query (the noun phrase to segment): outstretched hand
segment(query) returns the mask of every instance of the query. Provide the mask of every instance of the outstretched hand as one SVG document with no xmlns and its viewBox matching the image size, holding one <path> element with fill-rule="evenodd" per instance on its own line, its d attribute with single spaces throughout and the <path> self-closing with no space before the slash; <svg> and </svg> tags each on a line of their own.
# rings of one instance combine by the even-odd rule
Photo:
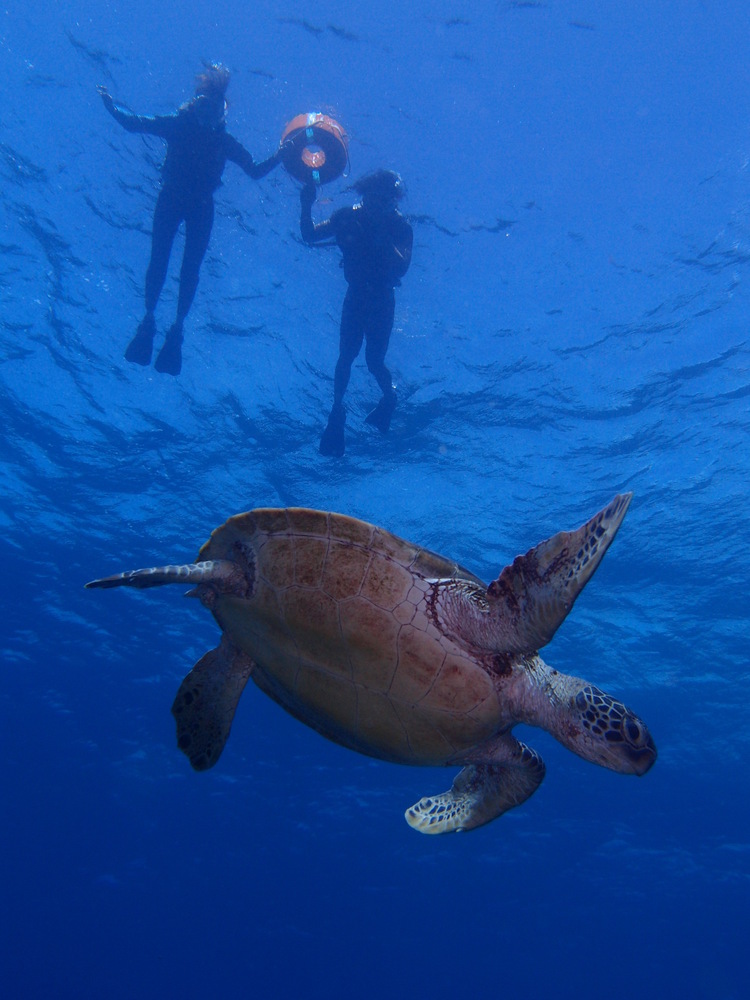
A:
<svg viewBox="0 0 750 1000">
<path fill-rule="evenodd" d="M 99 84 L 97 87 L 97 91 L 102 98 L 103 102 L 108 109 L 114 106 L 114 102 L 105 85 Z"/>
</svg>

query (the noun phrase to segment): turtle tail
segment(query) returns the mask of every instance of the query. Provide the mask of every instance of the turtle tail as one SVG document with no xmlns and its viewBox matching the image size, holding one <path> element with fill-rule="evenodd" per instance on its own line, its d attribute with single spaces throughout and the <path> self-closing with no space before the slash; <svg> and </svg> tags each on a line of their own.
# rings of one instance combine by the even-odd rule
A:
<svg viewBox="0 0 750 1000">
<path fill-rule="evenodd" d="M 200 584 L 209 586 L 221 592 L 234 592 L 240 579 L 246 588 L 246 583 L 241 568 L 234 562 L 227 560 L 211 560 L 192 564 L 161 566 L 124 572 L 116 575 L 94 580 L 85 584 L 85 588 L 110 588 L 125 586 L 143 589 L 168 584 Z"/>
</svg>

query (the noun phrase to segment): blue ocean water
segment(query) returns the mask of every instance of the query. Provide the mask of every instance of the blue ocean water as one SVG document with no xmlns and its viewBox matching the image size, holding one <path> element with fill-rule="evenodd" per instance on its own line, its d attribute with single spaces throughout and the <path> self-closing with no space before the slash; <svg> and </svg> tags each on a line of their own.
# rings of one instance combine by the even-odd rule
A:
<svg viewBox="0 0 750 1000">
<path fill-rule="evenodd" d="M 750 882 L 748 669 L 750 352 L 750 20 L 737 0 L 605 4 L 587 0 L 532 3 L 270 3 L 42 3 L 0 13 L 2 230 L 0 234 L 3 626 L 0 985 L 6 997 L 128 998 L 220 996 L 589 998 L 606 994 L 739 1000 L 750 995 L 746 953 Z M 192 560 L 212 529 L 238 510 L 300 504 L 353 514 L 458 560 L 488 581 L 517 554 L 558 530 L 577 526 L 623 489 L 636 495 L 615 544 L 543 657 L 619 696 L 649 723 L 661 756 L 640 781 L 580 761 L 540 730 L 522 731 L 547 762 L 546 781 L 526 804 L 478 832 L 423 838 L 404 824 L 403 810 L 423 795 L 447 788 L 452 774 L 377 763 L 341 749 L 295 722 L 257 690 L 246 690 L 221 762 L 197 775 L 176 748 L 170 706 L 183 675 L 218 638 L 211 616 L 175 588 L 143 594 L 83 591 L 85 581 L 121 569 Z M 336 253 L 309 249 L 299 241 L 297 185 L 281 170 L 256 183 L 228 164 L 196 302 L 188 320 L 181 377 L 127 364 L 122 354 L 139 320 L 162 143 L 123 132 L 101 107 L 98 82 L 136 111 L 167 113 L 188 97 L 203 58 L 231 66 L 229 128 L 259 159 L 273 151 L 287 120 L 313 108 L 335 114 L 351 134 L 352 178 L 380 166 L 402 171 L 415 238 L 413 266 L 402 283 L 389 356 L 401 399 L 387 438 L 362 422 L 378 393 L 360 357 L 350 382 L 346 457 L 324 460 L 316 449 L 330 403 L 344 281 Z M 157 316 L 163 330 L 173 319 L 177 256 Z M 324 189 L 323 214 L 350 199 L 343 180 Z"/>
</svg>

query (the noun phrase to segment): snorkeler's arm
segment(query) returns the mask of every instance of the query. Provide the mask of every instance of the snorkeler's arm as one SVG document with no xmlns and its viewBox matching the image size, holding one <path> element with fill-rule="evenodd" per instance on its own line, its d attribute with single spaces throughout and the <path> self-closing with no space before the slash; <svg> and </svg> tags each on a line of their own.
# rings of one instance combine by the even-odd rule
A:
<svg viewBox="0 0 750 1000">
<path fill-rule="evenodd" d="M 283 161 L 284 156 L 292 144 L 288 142 L 280 144 L 273 154 L 264 160 L 256 162 L 246 148 L 238 140 L 226 133 L 226 158 L 238 164 L 253 180 L 262 178 L 272 171 L 277 165 Z"/>
<path fill-rule="evenodd" d="M 227 133 L 225 146 L 227 159 L 239 165 L 247 175 L 255 179 L 263 178 L 282 161 L 284 147 L 280 145 L 271 156 L 264 160 L 256 162 L 248 150 L 237 140 Z"/>
<path fill-rule="evenodd" d="M 311 209 L 316 197 L 316 188 L 314 183 L 311 181 L 300 190 L 300 204 L 301 208 L 300 223 L 301 238 L 309 245 L 334 241 L 336 234 L 335 225 L 333 219 L 328 219 L 316 224 L 313 222 Z"/>
<path fill-rule="evenodd" d="M 411 262 L 413 242 L 413 230 L 410 224 L 402 219 L 401 231 L 393 245 L 394 256 L 393 257 L 393 267 L 395 275 L 399 279 L 405 275 L 409 267 Z"/>
<path fill-rule="evenodd" d="M 177 114 L 162 116 L 146 116 L 138 115 L 124 108 L 115 102 L 104 86 L 97 87 L 105 107 L 116 121 L 129 132 L 151 134 L 167 139 L 173 134 L 178 118 Z"/>
</svg>

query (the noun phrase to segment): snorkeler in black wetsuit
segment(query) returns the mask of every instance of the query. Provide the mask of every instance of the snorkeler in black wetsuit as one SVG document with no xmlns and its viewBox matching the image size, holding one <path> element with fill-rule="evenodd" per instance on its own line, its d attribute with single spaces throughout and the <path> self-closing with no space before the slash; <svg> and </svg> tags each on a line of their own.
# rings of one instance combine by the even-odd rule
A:
<svg viewBox="0 0 750 1000">
<path fill-rule="evenodd" d="M 394 287 L 399 285 L 410 264 L 413 240 L 413 229 L 398 210 L 397 205 L 404 192 L 400 176 L 392 170 L 379 170 L 360 179 L 351 187 L 361 195 L 361 202 L 351 207 L 338 210 L 327 220 L 315 225 L 312 219 L 311 209 L 316 197 L 316 186 L 311 182 L 301 190 L 301 234 L 306 243 L 336 242 L 342 252 L 342 264 L 348 288 L 342 308 L 339 355 L 334 376 L 334 402 L 319 447 L 321 454 L 340 457 L 345 451 L 344 429 L 346 412 L 343 401 L 353 364 L 366 338 L 366 364 L 381 389 L 382 399 L 365 419 L 383 433 L 387 432 L 396 403 L 396 394 L 391 381 L 391 375 L 384 362 L 393 325 L 395 304 Z"/>
<path fill-rule="evenodd" d="M 281 162 L 281 146 L 269 159 L 256 163 L 249 152 L 225 130 L 225 95 L 231 74 L 222 64 L 211 64 L 197 77 L 195 96 L 172 114 L 163 116 L 139 116 L 115 103 L 105 87 L 99 86 L 98 90 L 108 111 L 127 131 L 151 134 L 167 141 L 167 153 L 162 168 L 162 185 L 154 213 L 151 257 L 146 276 L 145 289 L 146 313 L 125 353 L 126 360 L 143 365 L 150 363 L 156 329 L 154 312 L 164 284 L 173 243 L 179 224 L 185 221 L 185 246 L 181 268 L 176 319 L 155 362 L 158 371 L 176 375 L 180 373 L 183 325 L 196 293 L 200 268 L 207 249 L 214 219 L 213 192 L 219 187 L 226 161 L 236 162 L 251 178 L 262 178 Z"/>
</svg>

